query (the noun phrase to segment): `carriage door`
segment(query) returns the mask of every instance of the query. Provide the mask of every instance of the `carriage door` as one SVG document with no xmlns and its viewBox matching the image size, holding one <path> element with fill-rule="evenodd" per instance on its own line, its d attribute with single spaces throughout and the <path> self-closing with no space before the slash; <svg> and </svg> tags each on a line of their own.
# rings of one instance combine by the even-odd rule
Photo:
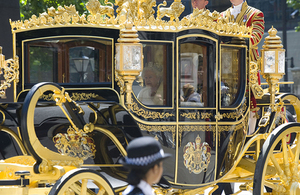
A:
<svg viewBox="0 0 300 195">
<path fill-rule="evenodd" d="M 196 34 L 198 35 L 188 35 L 177 38 L 178 55 L 177 68 L 178 72 L 177 77 L 178 84 L 177 89 L 178 107 L 178 156 L 177 183 L 182 185 L 189 184 L 193 184 L 197 185 L 215 180 L 216 144 L 215 134 L 216 130 L 215 115 L 217 107 L 217 98 L 218 94 L 216 93 L 217 85 L 216 61 L 217 55 L 217 40 L 205 35 Z M 185 175 L 188 177 L 179 177 Z"/>
</svg>

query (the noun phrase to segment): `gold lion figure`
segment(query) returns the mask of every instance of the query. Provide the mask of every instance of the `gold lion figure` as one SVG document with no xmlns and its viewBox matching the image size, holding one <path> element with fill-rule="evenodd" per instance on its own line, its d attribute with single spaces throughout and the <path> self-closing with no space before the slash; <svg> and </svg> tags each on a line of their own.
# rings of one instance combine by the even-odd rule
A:
<svg viewBox="0 0 300 195">
<path fill-rule="evenodd" d="M 89 1 L 86 5 L 87 9 L 89 10 L 92 15 L 96 15 L 98 13 L 102 15 L 106 14 L 107 15 L 111 18 L 114 16 L 114 7 L 112 3 L 107 0 L 105 0 L 105 4 L 109 4 L 111 6 L 107 6 L 101 5 L 99 1 L 97 0 L 89 0 Z"/>
<path fill-rule="evenodd" d="M 165 16 L 170 17 L 170 21 L 177 20 L 178 18 L 181 14 L 184 11 L 185 7 L 181 2 L 181 0 L 175 0 L 171 5 L 170 7 L 162 7 L 162 8 L 159 6 L 166 6 L 167 4 L 165 0 L 163 3 L 163 4 L 158 5 L 157 14 L 157 19 L 160 19 L 164 17 Z"/>
</svg>

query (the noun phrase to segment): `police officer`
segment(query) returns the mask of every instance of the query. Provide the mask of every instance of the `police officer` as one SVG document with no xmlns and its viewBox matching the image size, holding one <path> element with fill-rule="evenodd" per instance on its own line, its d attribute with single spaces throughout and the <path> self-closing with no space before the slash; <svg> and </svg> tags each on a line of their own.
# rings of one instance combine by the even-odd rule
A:
<svg viewBox="0 0 300 195">
<path fill-rule="evenodd" d="M 123 193 L 123 195 L 154 195 L 151 185 L 158 183 L 161 180 L 163 171 L 163 160 L 171 156 L 170 154 L 165 154 L 158 141 L 151 137 L 141 137 L 135 139 L 128 144 L 127 149 L 127 157 L 120 161 L 124 166 L 128 168 L 130 171 L 127 178 L 128 186 Z"/>
</svg>

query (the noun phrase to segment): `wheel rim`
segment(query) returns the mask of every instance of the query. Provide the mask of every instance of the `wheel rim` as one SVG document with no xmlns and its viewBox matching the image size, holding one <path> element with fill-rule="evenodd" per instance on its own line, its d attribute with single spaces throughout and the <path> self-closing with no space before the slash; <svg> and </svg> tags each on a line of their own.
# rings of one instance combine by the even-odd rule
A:
<svg viewBox="0 0 300 195">
<path fill-rule="evenodd" d="M 264 194 L 264 187 L 272 188 L 272 194 L 285 194 L 289 195 L 300 194 L 299 188 L 300 174 L 299 158 L 300 150 L 300 124 L 295 123 L 291 124 L 283 125 L 283 127 L 280 127 L 273 132 L 266 141 L 264 145 L 260 156 L 257 162 L 254 178 L 254 194 Z M 292 133 L 296 133 L 296 138 L 293 143 L 287 144 L 288 135 Z"/>
<path fill-rule="evenodd" d="M 113 195 L 114 193 L 111 186 L 107 181 L 107 180 L 100 175 L 100 174 L 93 171 L 87 169 L 82 171 L 81 169 L 78 169 L 78 171 L 75 171 L 74 174 L 68 174 L 64 176 L 55 184 L 51 190 L 52 193 L 48 193 L 50 194 L 63 195 Z"/>
</svg>

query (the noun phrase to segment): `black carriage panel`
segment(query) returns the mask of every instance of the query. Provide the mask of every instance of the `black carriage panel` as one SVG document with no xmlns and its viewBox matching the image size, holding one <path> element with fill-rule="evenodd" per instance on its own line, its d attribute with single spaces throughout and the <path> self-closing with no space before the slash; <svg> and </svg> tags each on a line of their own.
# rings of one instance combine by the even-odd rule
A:
<svg viewBox="0 0 300 195">
<path fill-rule="evenodd" d="M 181 32 L 177 38 L 177 81 L 178 85 L 177 89 L 178 115 L 178 142 L 177 159 L 178 165 L 176 182 L 182 185 L 186 188 L 192 187 L 192 185 L 204 185 L 215 180 L 216 148 L 217 144 L 216 135 L 216 131 L 217 127 L 215 123 L 215 118 L 217 106 L 217 68 L 218 38 L 216 35 L 203 30 L 195 29 L 191 29 L 188 34 Z"/>
<path fill-rule="evenodd" d="M 0 122 L 1 120 L 0 129 L 0 159 L 5 159 L 16 156 L 21 155 L 27 154 L 27 152 L 19 136 L 19 132 L 17 127 L 19 126 L 19 112 L 22 106 L 21 104 L 15 104 L 9 103 L 11 104 L 2 104 L 0 107 Z"/>
</svg>

